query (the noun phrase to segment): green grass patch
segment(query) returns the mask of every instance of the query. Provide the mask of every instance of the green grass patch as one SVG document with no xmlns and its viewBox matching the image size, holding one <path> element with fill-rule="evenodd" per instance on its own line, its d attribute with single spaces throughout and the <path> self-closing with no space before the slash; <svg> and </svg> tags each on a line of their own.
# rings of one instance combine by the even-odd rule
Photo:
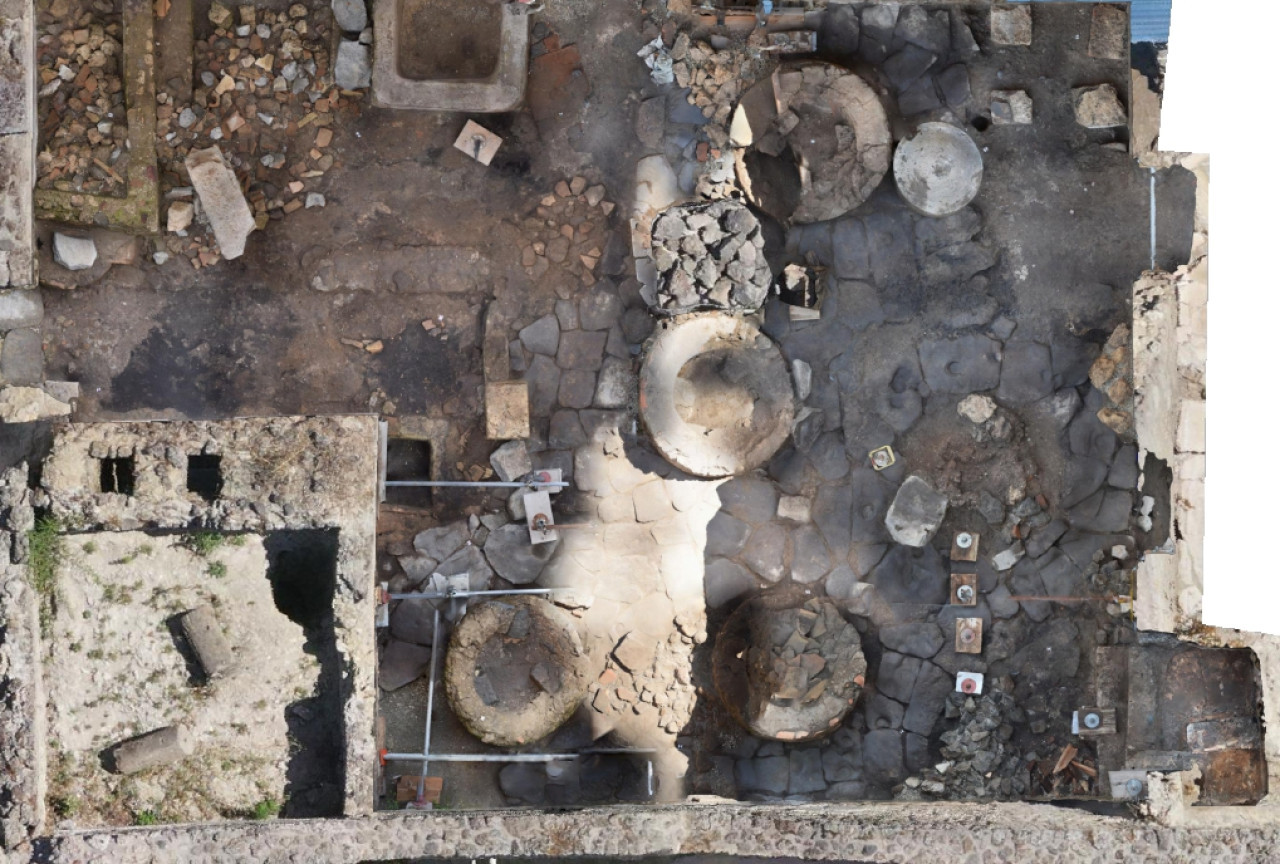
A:
<svg viewBox="0 0 1280 864">
<path fill-rule="evenodd" d="M 63 527 L 56 517 L 46 515 L 39 518 L 34 526 L 28 533 L 28 558 L 31 583 L 40 598 L 40 609 L 39 616 L 42 633 L 47 636 L 51 633 L 57 588 L 57 575 L 65 550 L 65 541 L 62 533 Z"/>
<path fill-rule="evenodd" d="M 78 798 L 72 795 L 56 796 L 51 798 L 50 803 L 56 816 L 61 819 L 66 819 L 74 817 L 80 808 L 80 802 Z"/>
<path fill-rule="evenodd" d="M 185 535 L 181 543 L 187 548 L 194 553 L 206 558 L 219 548 L 226 540 L 225 536 L 217 532 L 211 531 L 197 531 Z"/>
<path fill-rule="evenodd" d="M 52 597 L 56 589 L 57 571 L 65 550 L 61 523 L 53 516 L 42 516 L 28 533 L 30 570 L 33 587 L 43 596 Z"/>
<path fill-rule="evenodd" d="M 264 820 L 277 817 L 282 810 L 282 803 L 273 798 L 269 797 L 256 803 L 247 814 L 249 818 L 256 820 Z"/>
</svg>

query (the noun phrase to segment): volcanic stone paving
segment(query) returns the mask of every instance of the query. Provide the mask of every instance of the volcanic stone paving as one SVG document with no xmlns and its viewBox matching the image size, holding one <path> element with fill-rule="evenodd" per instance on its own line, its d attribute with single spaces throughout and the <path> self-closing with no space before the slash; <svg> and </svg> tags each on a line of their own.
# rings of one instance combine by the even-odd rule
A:
<svg viewBox="0 0 1280 864">
<path fill-rule="evenodd" d="M 900 113 L 935 120 L 944 101 L 964 119 L 985 118 L 989 103 L 970 94 L 1040 79 L 1062 61 L 1064 81 L 1032 86 L 1037 112 L 1030 128 L 972 124 L 985 163 L 982 190 L 969 206 L 944 218 L 924 217 L 904 204 L 888 178 L 859 208 L 834 220 L 792 228 L 764 252 L 772 268 L 802 260 L 827 268 L 819 320 L 795 320 L 789 307 L 771 299 L 757 318 L 789 359 L 799 400 L 792 436 L 763 469 L 724 481 L 689 478 L 657 456 L 636 419 L 636 369 L 655 322 L 624 260 L 595 239 L 591 180 L 567 181 L 524 222 L 542 235 L 521 247 L 531 276 L 549 277 L 552 238 L 570 240 L 554 299 L 524 298 L 508 329 L 510 371 L 528 383 L 533 433 L 525 445 L 533 468 L 560 468 L 574 485 L 552 500 L 561 539 L 545 560 L 502 566 L 506 547 L 526 550 L 521 491 L 469 530 L 448 555 L 467 558 L 434 570 L 471 573 L 472 586 L 535 585 L 566 589 L 553 598 L 579 621 L 592 672 L 585 709 L 543 745 L 551 749 L 596 746 L 653 747 L 657 800 L 703 792 L 740 798 L 1015 798 L 1047 792 L 1055 758 L 1069 737 L 1070 711 L 1089 702 L 1092 646 L 1131 638 L 1112 595 L 1128 592 L 1128 567 L 1152 541 L 1126 409 L 1127 358 L 1113 334 L 1128 321 L 1128 286 L 1148 263 L 1145 182 L 1113 134 L 1087 131 L 1075 121 L 1071 85 L 1127 78 L 1125 65 L 1091 59 L 1070 34 L 1088 26 L 1088 9 L 1042 9 L 1035 43 L 990 44 L 986 17 L 957 10 L 866 8 L 860 37 L 837 26 L 856 9 L 839 6 L 828 17 L 829 45 L 848 62 L 880 47 Z M 840 728 L 815 743 L 756 740 L 735 723 L 713 692 L 709 640 L 745 596 L 783 582 L 834 601 L 861 635 L 867 664 L 865 689 Z M 634 761 L 511 766 L 492 773 L 508 803 L 650 800 Z M 686 194 L 694 192 L 698 154 L 726 140 L 682 110 L 683 93 L 670 86 L 638 107 L 637 132 L 647 151 L 665 150 Z M 960 529 L 978 537 L 976 606 L 949 605 L 949 546 Z M 885 519 L 899 489 L 911 477 L 944 503 L 920 525 L 894 523 L 898 536 L 924 545 L 894 543 Z M 1191 234 L 1178 218 L 1159 225 L 1157 258 L 1166 268 L 1186 259 Z M 955 620 L 983 621 L 982 654 L 955 652 Z M 1161 180 L 1173 211 L 1189 217 L 1190 185 L 1173 175 Z M 983 696 L 955 694 L 958 671 L 986 673 Z M 884 59 L 929 50 L 914 78 Z M 867 454 L 889 444 L 897 463 L 876 472 Z M 1069 230 L 1087 254 L 1064 254 L 1057 238 Z M 432 567 L 408 558 L 401 566 L 426 578 Z M 917 110 L 905 95 L 928 96 L 939 105 Z M 1065 604 L 1043 598 L 1087 595 L 1097 602 Z M 681 62 L 695 63 L 688 45 L 673 37 Z M 1024 192 L 1034 182 L 1049 198 L 1031 203 Z M 1088 745 L 1076 758 L 1097 765 Z M 936 51 L 917 44 L 937 36 Z"/>
</svg>

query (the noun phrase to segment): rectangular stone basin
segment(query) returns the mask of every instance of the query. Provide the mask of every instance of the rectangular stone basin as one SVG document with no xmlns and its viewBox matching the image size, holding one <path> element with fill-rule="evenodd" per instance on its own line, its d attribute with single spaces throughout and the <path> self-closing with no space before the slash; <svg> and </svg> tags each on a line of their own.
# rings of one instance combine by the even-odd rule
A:
<svg viewBox="0 0 1280 864">
<path fill-rule="evenodd" d="M 424 110 L 493 113 L 515 110 L 523 100 L 528 62 L 528 7 L 522 4 L 491 0 L 460 3 L 455 0 L 374 0 L 375 48 L 373 94 L 375 103 L 383 107 Z"/>
</svg>

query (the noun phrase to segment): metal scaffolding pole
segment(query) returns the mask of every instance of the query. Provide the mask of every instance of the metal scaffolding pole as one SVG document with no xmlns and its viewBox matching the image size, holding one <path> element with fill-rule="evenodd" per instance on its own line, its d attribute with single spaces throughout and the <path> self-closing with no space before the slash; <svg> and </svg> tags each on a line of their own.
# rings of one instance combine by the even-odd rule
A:
<svg viewBox="0 0 1280 864">
<path fill-rule="evenodd" d="M 553 593 L 565 589 L 557 588 L 541 588 L 537 589 L 519 589 L 443 592 L 409 593 L 388 593 L 385 599 L 392 600 L 420 599 L 435 600 L 463 599 L 468 597 L 510 595 L 540 595 Z"/>
<path fill-rule="evenodd" d="M 425 780 L 428 772 L 431 736 L 431 727 L 434 703 L 434 692 L 437 674 L 438 648 L 440 629 L 440 611 L 437 607 L 434 612 L 431 663 L 429 682 L 428 699 L 422 758 L 422 766 L 419 778 L 417 792 L 417 802 L 422 805 L 425 794 Z"/>
<path fill-rule="evenodd" d="M 501 754 L 431 754 L 429 760 L 439 762 L 547 762 L 565 759 L 576 759 L 589 755 L 656 754 L 655 748 L 602 748 L 585 750 L 574 753 L 523 753 Z M 416 761 L 424 759 L 426 753 L 386 753 L 381 756 L 384 761 Z"/>
<path fill-rule="evenodd" d="M 448 481 L 388 480 L 382 484 L 387 487 L 485 487 L 516 488 L 533 487 L 537 488 L 568 487 L 570 483 L 562 481 L 532 481 L 528 482 L 512 481 L 507 482 L 499 481 Z"/>
</svg>

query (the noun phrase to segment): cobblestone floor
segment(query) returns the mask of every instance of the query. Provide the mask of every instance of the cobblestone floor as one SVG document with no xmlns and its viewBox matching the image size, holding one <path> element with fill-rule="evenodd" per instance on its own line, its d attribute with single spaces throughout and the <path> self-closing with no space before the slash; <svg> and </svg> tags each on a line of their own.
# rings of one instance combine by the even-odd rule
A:
<svg viewBox="0 0 1280 864">
<path fill-rule="evenodd" d="M 194 270 L 145 258 L 115 267 L 94 287 L 48 296 L 44 330 L 52 370 L 84 381 L 79 417 L 357 410 L 442 422 L 440 470 L 449 480 L 484 472 L 491 445 L 481 434 L 482 384 L 490 341 L 505 343 L 510 376 L 528 382 L 531 409 L 530 468 L 560 468 L 574 486 L 556 497 L 556 518 L 572 524 L 547 562 L 509 561 L 517 507 L 503 498 L 439 494 L 427 514 L 383 513 L 382 575 L 403 588 L 451 566 L 479 585 L 554 585 L 580 622 L 595 681 L 582 712 L 549 746 L 579 748 L 591 742 L 652 750 L 657 800 L 707 792 L 741 798 L 1025 797 L 1094 790 L 1087 773 L 1054 780 L 1049 770 L 1069 737 L 1065 724 L 1091 686 L 1093 647 L 1129 639 L 1126 622 L 1108 612 L 1105 596 L 1127 591 L 1126 566 L 1158 538 L 1144 530 L 1136 451 L 1112 411 L 1124 404 L 1125 359 L 1108 340 L 1128 322 L 1129 285 L 1152 261 L 1168 269 L 1188 258 L 1194 180 L 1180 168 L 1157 173 L 1157 248 L 1149 248 L 1149 176 L 1125 153 L 1123 129 L 1094 130 L 1076 124 L 1072 88 L 1111 82 L 1126 93 L 1127 63 L 1091 56 L 1089 7 L 1037 7 L 1031 46 L 995 44 L 983 9 L 962 9 L 915 39 L 938 38 L 929 88 L 900 75 L 916 13 L 875 26 L 834 14 L 823 24 L 824 56 L 871 71 L 890 103 L 895 138 L 921 118 L 945 115 L 967 127 L 985 156 L 983 188 L 969 207 L 947 218 L 924 218 L 903 206 L 888 177 L 860 208 L 836 220 L 798 227 L 765 226 L 771 263 L 805 260 L 826 269 L 820 319 L 802 322 L 772 299 L 758 317 L 791 364 L 800 401 L 791 440 L 762 468 L 725 482 L 689 478 L 657 455 L 638 416 L 636 374 L 654 322 L 635 273 L 628 219 L 636 160 L 660 155 L 675 176 L 678 198 L 723 189 L 724 79 L 734 51 L 657 86 L 634 53 L 660 33 L 660 19 L 570 2 L 535 24 L 538 57 L 576 43 L 592 94 L 491 122 L 506 140 L 491 170 L 450 149 L 455 120 L 371 109 L 332 124 L 332 162 L 316 186 L 330 203 L 270 224 L 241 260 Z M 715 700 L 707 656 L 719 624 L 745 593 L 785 581 L 836 600 L 863 634 L 868 687 L 841 729 L 818 745 L 757 741 L 738 731 Z M 648 759 L 546 769 L 442 769 L 448 787 L 477 790 L 452 805 L 633 800 Z M 958 608 L 948 605 L 948 546 L 959 529 L 978 534 L 983 655 L 959 657 L 952 648 Z M 922 549 L 893 543 L 883 519 L 902 481 L 915 474 L 949 499 L 947 518 Z M 385 697 L 390 736 L 420 737 L 419 704 L 402 693 Z M 988 95 L 1023 89 L 1035 104 L 1031 124 L 1002 123 Z M 986 672 L 993 696 L 972 704 L 948 696 L 958 670 Z M 414 546 L 418 533 L 462 524 L 452 548 Z M 877 473 L 867 453 L 892 445 L 898 464 Z M 1023 597 L 1089 595 L 1098 601 L 1062 605 Z"/>
<path fill-rule="evenodd" d="M 1094 792 L 1088 773 L 1053 774 L 1053 763 L 1070 739 L 1070 713 L 1092 694 L 1094 645 L 1130 642 L 1134 633 L 1108 597 L 1128 592 L 1127 568 L 1144 543 L 1136 450 L 1120 420 L 1108 426 L 1097 413 L 1126 399 L 1113 387 L 1126 362 L 1107 339 L 1128 321 L 1128 284 L 1148 265 L 1147 178 L 1124 153 L 1082 136 L 1069 105 L 1069 88 L 1040 74 L 1066 51 L 1071 76 L 1110 76 L 1117 70 L 1076 50 L 1074 35 L 1089 28 L 1088 12 L 1067 11 L 1038 20 L 1037 43 L 1023 54 L 993 46 L 969 63 L 972 81 L 1036 80 L 1037 118 L 1030 128 L 974 132 L 987 161 L 982 191 L 969 207 L 945 219 L 919 216 L 901 204 L 889 181 L 852 215 L 790 230 L 774 253 L 827 268 L 820 320 L 794 320 L 785 304 L 772 300 L 759 317 L 792 364 L 801 401 L 793 436 L 764 468 L 724 482 L 689 478 L 658 457 L 635 410 L 635 375 L 653 324 L 638 283 L 593 239 L 595 228 L 575 208 L 590 197 L 590 181 L 550 189 L 527 224 L 524 264 L 540 283 L 551 273 L 556 296 L 507 297 L 510 368 L 528 382 L 534 431 L 528 443 L 534 468 L 561 467 L 576 487 L 556 500 L 557 519 L 588 527 L 563 532 L 560 547 L 532 584 L 569 586 L 598 675 L 575 733 L 558 740 L 656 748 L 657 798 L 705 792 L 739 798 L 1018 798 Z M 753 740 L 730 721 L 710 682 L 709 641 L 730 610 L 747 593 L 788 581 L 837 601 L 863 634 L 869 686 L 840 730 L 817 745 Z M 686 195 L 698 184 L 700 121 L 675 90 L 654 92 L 640 136 L 645 149 L 666 153 Z M 617 799 L 598 782 L 608 766 L 567 772 L 522 765 L 491 773 L 511 804 Z M 885 526 L 886 512 L 904 478 L 921 476 L 949 499 L 948 513 L 933 541 L 919 549 L 894 543 Z M 1175 172 L 1158 177 L 1158 196 L 1178 213 L 1159 222 L 1156 254 L 1171 267 L 1189 254 L 1192 183 Z M 963 529 L 979 537 L 977 607 L 950 606 L 948 555 L 952 536 Z M 956 617 L 983 619 L 984 653 L 958 655 L 953 646 Z M 986 673 L 988 695 L 976 701 L 950 695 L 959 670 Z M 640 640 L 648 647 L 640 671 L 619 663 L 618 652 Z M 898 464 L 876 472 L 867 455 L 882 444 L 894 447 Z M 1046 596 L 1090 597 L 1079 604 L 1026 599 Z M 557 235 L 583 247 L 550 248 Z M 1077 758 L 1097 766 L 1087 744 Z"/>
</svg>

